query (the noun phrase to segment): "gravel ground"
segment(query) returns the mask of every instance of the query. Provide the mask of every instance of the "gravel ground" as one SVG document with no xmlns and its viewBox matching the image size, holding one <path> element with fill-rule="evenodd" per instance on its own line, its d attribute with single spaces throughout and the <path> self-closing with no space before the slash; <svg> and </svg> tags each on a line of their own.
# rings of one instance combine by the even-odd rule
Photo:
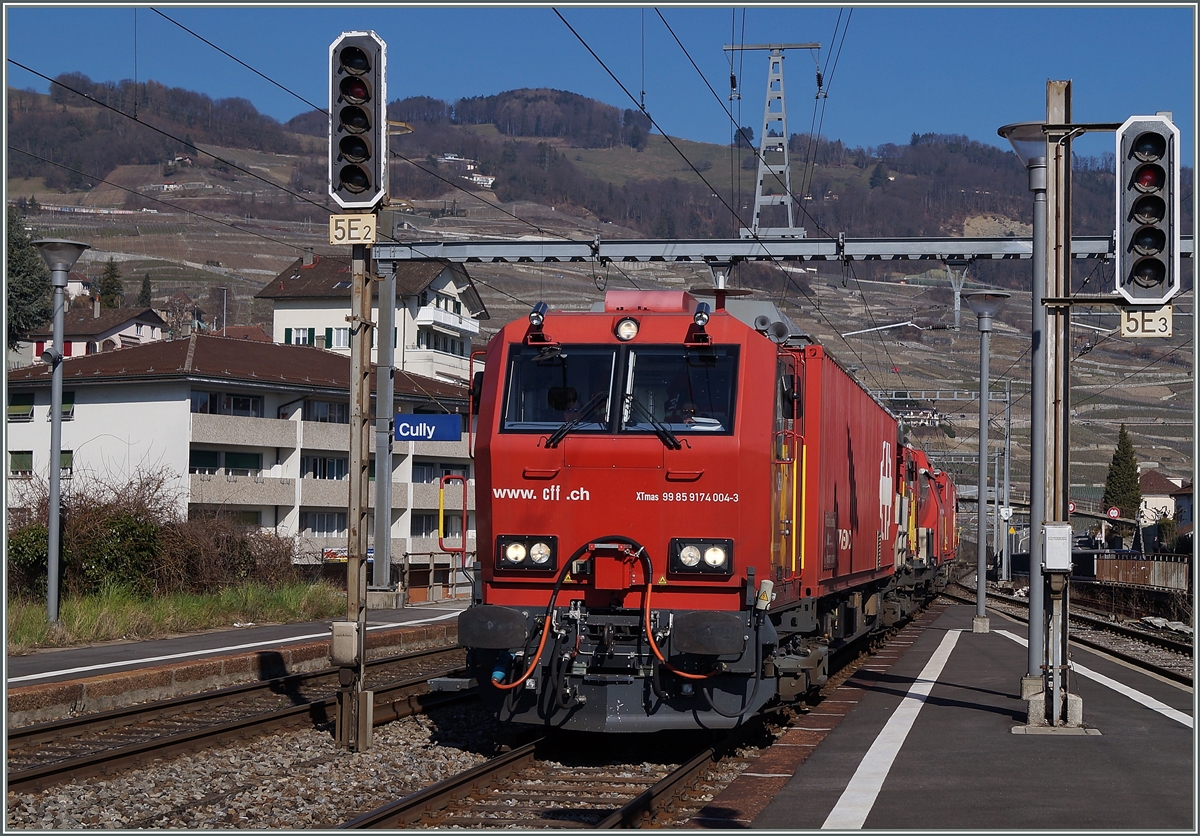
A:
<svg viewBox="0 0 1200 836">
<path fill-rule="evenodd" d="M 163 761 L 117 775 L 72 782 L 35 793 L 8 792 L 6 829 L 136 829 L 140 828 L 235 829 L 264 828 L 303 829 L 328 828 L 488 759 L 499 731 L 494 719 L 479 706 L 441 708 L 429 715 L 411 717 L 375 728 L 371 751 L 351 754 L 337 747 L 330 729 L 308 729 L 257 738 L 251 744 L 237 743 Z"/>
<path fill-rule="evenodd" d="M 1155 645 L 1102 630 L 1083 627 L 1073 623 L 1070 628 L 1071 636 L 1084 638 L 1120 652 L 1143 659 L 1157 666 L 1180 672 L 1192 673 L 1194 667 L 1192 658 Z M 1023 618 L 1027 616 L 1027 608 L 1018 606 L 990 597 L 987 601 L 988 607 Z M 966 592 L 970 597 L 974 597 L 972 593 Z"/>
</svg>

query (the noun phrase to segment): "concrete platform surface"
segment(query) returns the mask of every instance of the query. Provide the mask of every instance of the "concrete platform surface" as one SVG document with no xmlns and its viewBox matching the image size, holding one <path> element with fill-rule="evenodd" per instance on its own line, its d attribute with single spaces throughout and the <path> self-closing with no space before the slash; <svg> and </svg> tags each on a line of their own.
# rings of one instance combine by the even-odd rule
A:
<svg viewBox="0 0 1200 836">
<path fill-rule="evenodd" d="M 857 700 L 852 711 L 831 730 L 748 826 L 755 829 L 1018 830 L 1195 830 L 1193 691 L 1079 647 L 1072 648 L 1074 672 L 1071 690 L 1083 699 L 1083 733 L 1025 734 L 1026 706 L 1020 699 L 1020 679 L 1026 669 L 1025 625 L 992 612 L 989 633 L 972 633 L 973 606 L 954 605 L 919 632 L 910 648 L 884 670 L 861 669 L 846 684 Z"/>
<path fill-rule="evenodd" d="M 27 655 L 6 657 L 5 676 L 9 688 L 45 683 L 60 682 L 119 671 L 256 651 L 267 651 L 291 645 L 328 640 L 331 632 L 330 620 L 282 625 L 246 625 L 149 641 L 126 641 L 72 648 L 42 650 Z M 470 602 L 466 599 L 418 604 L 400 609 L 367 610 L 367 633 L 395 627 L 455 623 L 458 615 Z"/>
</svg>

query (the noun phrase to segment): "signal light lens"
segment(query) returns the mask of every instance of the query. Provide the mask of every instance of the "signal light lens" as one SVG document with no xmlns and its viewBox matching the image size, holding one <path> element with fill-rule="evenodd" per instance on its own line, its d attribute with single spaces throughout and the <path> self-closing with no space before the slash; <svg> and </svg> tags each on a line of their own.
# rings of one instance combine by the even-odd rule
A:
<svg viewBox="0 0 1200 836">
<path fill-rule="evenodd" d="M 347 72 L 356 75 L 362 75 L 370 70 L 370 59 L 364 50 L 355 46 L 347 46 L 340 51 L 339 58 L 342 68 Z"/>
<path fill-rule="evenodd" d="M 1138 230 L 1132 241 L 1133 247 L 1140 255 L 1157 255 L 1165 249 L 1167 241 L 1165 232 L 1158 228 L 1149 226 Z"/>
<path fill-rule="evenodd" d="M 538 541 L 534 543 L 529 550 L 529 556 L 533 563 L 539 565 L 545 564 L 549 559 L 551 555 L 551 551 L 550 546 L 546 543 Z"/>
<path fill-rule="evenodd" d="M 1144 288 L 1154 288 L 1165 282 L 1166 272 L 1164 264 L 1156 258 L 1143 258 L 1136 263 L 1131 272 L 1131 277 L 1136 284 Z"/>
<path fill-rule="evenodd" d="M 355 76 L 350 76 L 342 80 L 339 86 L 342 97 L 351 102 L 357 104 L 365 103 L 370 97 L 370 92 L 367 84 L 362 78 Z"/>
<path fill-rule="evenodd" d="M 1157 224 L 1162 222 L 1166 214 L 1166 205 L 1162 198 L 1154 195 L 1148 195 L 1138 199 L 1133 206 L 1131 215 L 1141 224 Z"/>
<path fill-rule="evenodd" d="M 346 190 L 356 194 L 366 191 L 370 186 L 370 180 L 365 171 L 360 167 L 356 165 L 347 165 L 342 168 L 339 173 L 339 179 L 341 184 Z"/>
<path fill-rule="evenodd" d="M 340 141 L 339 146 L 339 150 L 342 157 L 347 160 L 354 163 L 360 163 L 366 160 L 370 155 L 370 149 L 366 142 L 359 136 L 347 136 Z"/>
<path fill-rule="evenodd" d="M 367 114 L 361 107 L 353 106 L 343 107 L 339 115 L 341 126 L 346 130 L 352 133 L 359 134 L 366 132 L 371 128 L 370 120 Z"/>
<path fill-rule="evenodd" d="M 1135 138 L 1131 151 L 1140 160 L 1147 161 L 1160 160 L 1166 152 L 1166 137 L 1160 133 L 1147 131 L 1140 134 Z"/>
<path fill-rule="evenodd" d="M 1148 164 L 1139 167 L 1136 171 L 1134 177 L 1134 185 L 1139 191 L 1148 192 L 1161 190 L 1165 182 L 1166 175 L 1162 167 L 1156 164 Z"/>
</svg>

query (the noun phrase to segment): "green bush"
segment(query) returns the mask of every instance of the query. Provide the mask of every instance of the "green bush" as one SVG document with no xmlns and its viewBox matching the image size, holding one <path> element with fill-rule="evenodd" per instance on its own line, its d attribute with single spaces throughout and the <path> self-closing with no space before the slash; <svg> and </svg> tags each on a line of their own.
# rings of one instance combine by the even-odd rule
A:
<svg viewBox="0 0 1200 836">
<path fill-rule="evenodd" d="M 8 585 L 11 590 L 20 594 L 44 597 L 47 583 L 48 549 L 48 529 L 44 524 L 35 522 L 9 532 L 7 548 Z"/>
</svg>

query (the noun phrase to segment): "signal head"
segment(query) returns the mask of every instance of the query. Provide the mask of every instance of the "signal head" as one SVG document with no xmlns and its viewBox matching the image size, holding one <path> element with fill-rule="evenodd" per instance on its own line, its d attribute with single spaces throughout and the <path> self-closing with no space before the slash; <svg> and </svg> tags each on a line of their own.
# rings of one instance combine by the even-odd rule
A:
<svg viewBox="0 0 1200 836">
<path fill-rule="evenodd" d="M 328 187 L 330 195 L 342 208 L 372 211 L 387 194 L 387 187 L 386 45 L 373 31 L 344 32 L 330 47 L 330 92 L 328 148 Z"/>
<path fill-rule="evenodd" d="M 1166 116 L 1131 116 L 1116 132 L 1117 187 L 1116 200 L 1116 289 L 1131 305 L 1162 306 L 1180 291 L 1180 206 L 1179 131 Z"/>
</svg>

